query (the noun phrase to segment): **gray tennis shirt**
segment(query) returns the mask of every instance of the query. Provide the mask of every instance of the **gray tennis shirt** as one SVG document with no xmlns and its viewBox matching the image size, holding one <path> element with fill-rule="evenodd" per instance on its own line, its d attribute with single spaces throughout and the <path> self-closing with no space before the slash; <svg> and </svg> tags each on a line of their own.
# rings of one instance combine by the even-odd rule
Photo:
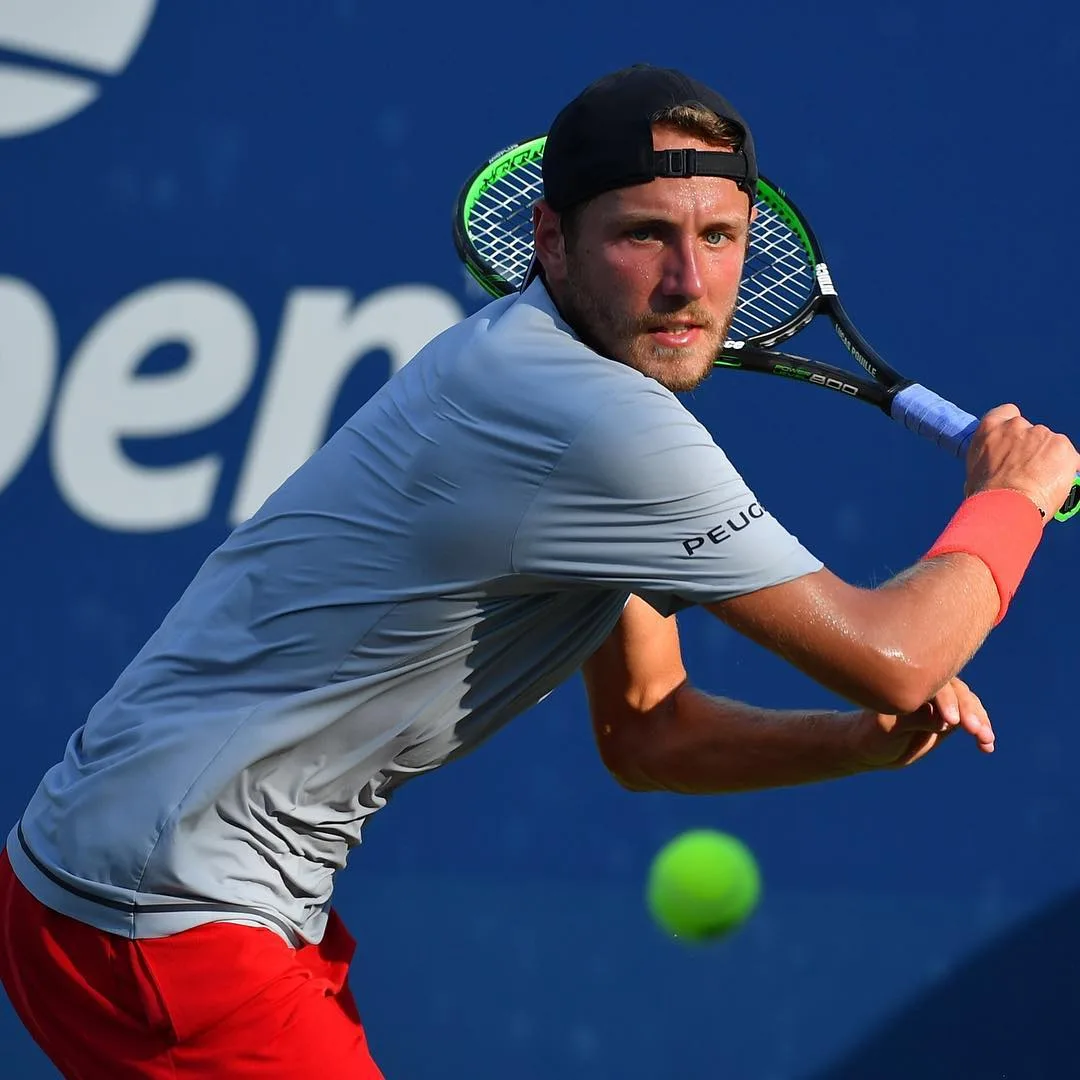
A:
<svg viewBox="0 0 1080 1080">
<path fill-rule="evenodd" d="M 162 624 L 71 738 L 61 761 L 47 772 L 7 844 L 18 878 L 46 905 L 101 929 L 132 937 L 161 936 L 213 920 L 269 926 L 294 944 L 321 939 L 335 875 L 361 837 L 362 826 L 401 783 L 472 749 L 571 675 L 611 632 L 632 592 L 666 615 L 692 603 L 720 600 L 804 575 L 822 566 L 761 505 L 701 424 L 659 383 L 584 346 L 560 317 L 539 281 L 520 296 L 497 301 L 436 338 L 382 388 L 208 558 Z"/>
</svg>

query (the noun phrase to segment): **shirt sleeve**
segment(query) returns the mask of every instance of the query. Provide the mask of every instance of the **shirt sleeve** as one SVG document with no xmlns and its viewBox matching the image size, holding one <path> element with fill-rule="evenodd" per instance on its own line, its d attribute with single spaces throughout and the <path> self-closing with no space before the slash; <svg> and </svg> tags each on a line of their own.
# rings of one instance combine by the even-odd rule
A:
<svg viewBox="0 0 1080 1080">
<path fill-rule="evenodd" d="M 581 430 L 538 489 L 515 534 L 512 555 L 514 571 L 557 582 L 628 590 L 642 597 L 664 616 L 687 606 L 723 600 L 820 570 L 823 565 L 763 507 L 706 429 L 672 395 L 655 383 L 626 399 L 606 404 Z"/>
</svg>

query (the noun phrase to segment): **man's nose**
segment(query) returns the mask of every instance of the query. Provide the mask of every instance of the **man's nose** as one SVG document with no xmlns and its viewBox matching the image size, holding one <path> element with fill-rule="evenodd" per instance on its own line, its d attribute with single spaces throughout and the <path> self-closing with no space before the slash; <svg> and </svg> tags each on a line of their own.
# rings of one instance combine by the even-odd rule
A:
<svg viewBox="0 0 1080 1080">
<path fill-rule="evenodd" d="M 693 237 L 683 237 L 669 247 L 663 278 L 663 290 L 666 295 L 677 295 L 692 299 L 699 299 L 705 294 L 700 269 L 698 254 Z"/>
</svg>

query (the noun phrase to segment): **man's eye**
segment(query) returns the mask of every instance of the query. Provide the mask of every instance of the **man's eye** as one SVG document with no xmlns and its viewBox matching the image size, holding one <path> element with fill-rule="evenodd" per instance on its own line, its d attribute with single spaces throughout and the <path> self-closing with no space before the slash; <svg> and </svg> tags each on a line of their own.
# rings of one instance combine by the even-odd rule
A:
<svg viewBox="0 0 1080 1080">
<path fill-rule="evenodd" d="M 644 242 L 652 238 L 654 234 L 652 229 L 648 227 L 639 227 L 629 231 L 628 234 L 632 240 Z"/>
<path fill-rule="evenodd" d="M 728 238 L 726 233 L 718 230 L 709 231 L 705 236 L 706 241 L 709 245 L 718 246 L 724 243 Z"/>
</svg>

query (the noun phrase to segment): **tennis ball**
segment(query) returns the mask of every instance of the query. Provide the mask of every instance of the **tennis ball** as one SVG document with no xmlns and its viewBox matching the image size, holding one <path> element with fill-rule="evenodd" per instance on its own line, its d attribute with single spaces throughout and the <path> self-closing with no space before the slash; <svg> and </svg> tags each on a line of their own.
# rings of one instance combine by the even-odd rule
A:
<svg viewBox="0 0 1080 1080">
<path fill-rule="evenodd" d="M 649 870 L 646 894 L 648 908 L 657 922 L 670 934 L 689 941 L 700 942 L 718 939 L 739 926 L 750 914 L 758 902 L 761 886 L 757 862 L 748 847 L 735 837 L 717 830 L 699 829 L 685 832 L 672 839 L 656 855 Z"/>
</svg>

